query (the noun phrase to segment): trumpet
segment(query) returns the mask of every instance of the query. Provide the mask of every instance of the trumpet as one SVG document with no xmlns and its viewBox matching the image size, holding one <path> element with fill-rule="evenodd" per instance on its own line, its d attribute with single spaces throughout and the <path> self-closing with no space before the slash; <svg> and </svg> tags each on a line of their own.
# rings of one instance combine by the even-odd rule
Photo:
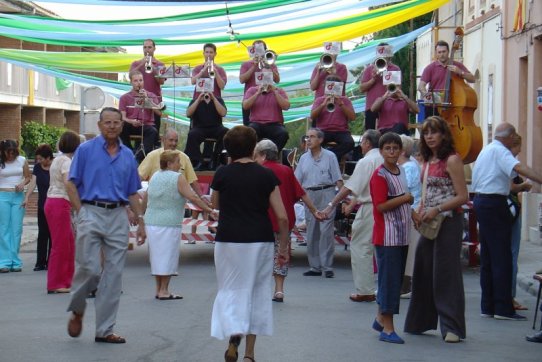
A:
<svg viewBox="0 0 542 362">
<path fill-rule="evenodd" d="M 324 53 L 320 58 L 320 63 L 319 68 L 328 70 L 332 68 L 335 64 L 335 62 L 332 56 L 332 54 L 326 53 Z"/>
<path fill-rule="evenodd" d="M 381 57 L 377 58 L 376 58 L 374 62 L 374 65 L 378 72 L 380 74 L 387 70 L 387 61 L 385 58 Z"/>
<path fill-rule="evenodd" d="M 326 105 L 326 109 L 329 113 L 333 113 L 334 112 L 336 108 L 335 103 L 335 96 L 334 94 L 330 94 L 331 98 L 330 99 Z"/>
<path fill-rule="evenodd" d="M 149 74 L 153 72 L 152 58 L 147 52 L 146 54 L 145 69 L 145 73 Z"/>
<path fill-rule="evenodd" d="M 398 89 L 396 85 L 397 84 L 391 83 L 387 85 L 387 91 L 392 94 L 398 91 Z"/>
<path fill-rule="evenodd" d="M 258 66 L 259 69 L 266 68 L 275 63 L 277 56 L 276 52 L 273 51 L 273 50 L 269 50 L 264 53 L 263 57 L 259 57 L 259 61 Z"/>
<path fill-rule="evenodd" d="M 267 94 L 269 90 L 269 84 L 266 84 L 262 85 L 262 94 Z"/>
<path fill-rule="evenodd" d="M 205 101 L 209 101 L 211 98 L 210 94 L 207 92 L 205 92 L 203 96 L 203 97 Z"/>
<path fill-rule="evenodd" d="M 214 67 L 214 61 L 209 58 L 208 57 L 208 62 L 210 62 L 210 65 L 208 67 L 208 73 L 210 78 L 213 79 L 215 78 L 216 73 Z"/>
</svg>

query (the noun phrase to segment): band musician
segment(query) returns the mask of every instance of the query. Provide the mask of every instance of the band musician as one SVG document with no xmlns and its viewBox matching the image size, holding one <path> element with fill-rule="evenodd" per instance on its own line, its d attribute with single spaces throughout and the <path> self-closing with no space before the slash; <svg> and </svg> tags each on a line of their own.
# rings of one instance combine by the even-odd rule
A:
<svg viewBox="0 0 542 362">
<path fill-rule="evenodd" d="M 331 58 L 331 66 L 327 67 L 321 62 L 317 63 L 312 73 L 310 80 L 310 89 L 315 92 L 315 99 L 324 95 L 325 93 L 325 85 L 327 76 L 331 75 L 335 75 L 339 78 L 341 82 L 346 83 L 348 76 L 348 71 L 347 66 L 337 61 L 337 54 L 328 54 Z M 345 94 L 344 87 L 343 89 L 343 97 Z"/>
<path fill-rule="evenodd" d="M 276 64 L 269 64 L 263 60 L 261 56 L 254 56 L 252 59 L 242 63 L 240 70 L 239 80 L 241 84 L 244 84 L 244 93 L 248 92 L 248 89 L 256 85 L 256 72 L 273 72 L 273 79 L 274 83 L 280 83 L 280 76 Z M 243 109 L 243 125 L 248 126 L 250 122 L 250 111 Z M 264 50 L 267 51 L 267 44 L 262 40 L 255 40 L 251 46 L 255 47 L 262 44 Z"/>
<path fill-rule="evenodd" d="M 313 104 L 310 116 L 315 123 L 316 127 L 323 131 L 324 135 L 323 145 L 332 142 L 336 143 L 335 147 L 328 149 L 336 155 L 338 162 L 340 162 L 342 157 L 352 149 L 355 144 L 348 127 L 348 122 L 355 120 L 355 112 L 351 102 L 346 96 L 335 96 L 328 94 L 324 95 L 316 98 Z M 329 75 L 326 79 L 327 82 L 340 82 L 340 78 L 334 75 Z"/>
<path fill-rule="evenodd" d="M 378 113 L 371 110 L 371 108 L 376 99 L 384 95 L 386 91 L 386 87 L 383 83 L 383 70 L 392 71 L 400 71 L 400 68 L 396 65 L 392 63 L 393 49 L 388 43 L 379 43 L 376 48 L 376 57 L 374 62 L 366 67 L 362 75 L 360 86 L 360 91 L 366 94 L 365 123 L 365 130 L 372 129 L 376 129 L 376 122 L 378 117 Z M 377 64 L 379 61 L 386 64 L 380 69 Z"/>
<path fill-rule="evenodd" d="M 377 128 L 381 135 L 390 132 L 394 132 L 398 134 L 408 134 L 409 113 L 418 114 L 419 110 L 417 103 L 412 100 L 402 92 L 400 85 L 390 84 L 384 95 L 376 99 L 371 107 L 371 111 L 379 114 L 377 125 Z"/>
<path fill-rule="evenodd" d="M 249 126 L 255 130 L 258 136 L 258 141 L 264 138 L 271 140 L 277 147 L 279 153 L 283 149 L 289 137 L 288 132 L 284 126 L 283 111 L 290 109 L 290 103 L 286 93 L 283 89 L 278 88 L 271 84 L 262 84 L 262 85 L 251 87 L 245 94 L 242 105 L 243 109 L 250 110 L 250 121 Z"/>
<path fill-rule="evenodd" d="M 121 96 L 119 102 L 119 109 L 121 112 L 124 123 L 120 137 L 124 145 L 133 150 L 130 140 L 130 135 L 142 135 L 143 139 L 141 140 L 145 154 L 138 153 L 137 158 L 139 162 L 143 159 L 145 155 L 153 150 L 157 142 L 159 142 L 158 132 L 155 126 L 153 114 L 161 114 L 159 107 L 160 102 L 158 98 L 155 94 L 144 89 L 144 82 L 142 73 L 138 71 L 131 71 L 129 76 L 132 87 L 131 91 Z M 145 108 L 149 103 L 153 108 Z"/>
<path fill-rule="evenodd" d="M 443 99 L 439 99 L 446 89 L 447 70 L 448 70 L 470 83 L 474 83 L 476 79 L 462 63 L 455 61 L 449 66 L 450 56 L 449 44 L 446 41 L 440 40 L 435 45 L 436 60 L 431 63 L 423 70 L 418 87 L 421 97 L 425 102 L 425 116 L 438 115 L 437 109 L 427 103 L 440 103 Z"/>
<path fill-rule="evenodd" d="M 216 168 L 218 159 L 223 147 L 223 138 L 228 129 L 222 125 L 222 119 L 226 114 L 227 110 L 224 102 L 221 98 L 215 97 L 213 93 L 200 93 L 199 96 L 191 101 L 187 110 L 187 115 L 191 120 L 191 128 L 188 133 L 185 152 L 189 157 L 196 171 L 199 171 Z M 200 149 L 200 145 L 206 138 L 211 138 L 216 140 L 211 164 L 204 164 L 203 157 Z"/>
<path fill-rule="evenodd" d="M 217 97 L 221 98 L 221 92 L 224 88 L 227 82 L 227 74 L 223 68 L 215 63 L 215 58 L 217 54 L 217 50 L 215 45 L 211 43 L 205 43 L 203 49 L 204 63 L 195 67 L 192 72 L 191 82 L 194 86 L 199 78 L 209 78 L 214 79 L 214 83 L 213 94 Z M 193 99 L 198 97 L 200 92 L 194 90 Z"/>
<path fill-rule="evenodd" d="M 151 39 L 145 39 L 143 45 L 143 58 L 135 61 L 131 64 L 129 72 L 136 70 L 140 72 L 143 76 L 144 86 L 145 90 L 156 95 L 158 99 L 158 102 L 162 102 L 162 92 L 161 87 L 167 79 L 159 77 L 159 69 L 164 66 L 164 63 L 155 58 L 154 55 L 156 48 L 155 42 Z M 158 132 L 160 132 L 161 118 L 161 113 L 154 113 L 154 119 L 155 127 Z M 156 145 L 156 147 L 160 147 L 159 138 Z"/>
</svg>

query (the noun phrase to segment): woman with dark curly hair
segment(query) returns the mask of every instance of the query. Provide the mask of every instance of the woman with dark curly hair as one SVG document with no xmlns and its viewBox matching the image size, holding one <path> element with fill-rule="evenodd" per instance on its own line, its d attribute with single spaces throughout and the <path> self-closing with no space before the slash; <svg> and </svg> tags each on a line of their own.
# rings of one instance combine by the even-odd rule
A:
<svg viewBox="0 0 542 362">
<path fill-rule="evenodd" d="M 236 126 L 228 131 L 224 138 L 224 146 L 233 162 L 217 170 L 212 182 L 212 203 L 215 208 L 220 210 L 214 255 L 218 287 L 218 292 L 213 305 L 211 328 L 211 336 L 220 339 L 229 338 L 228 348 L 225 353 L 225 362 L 233 362 L 238 360 L 238 347 L 244 335 L 246 340 L 244 361 L 254 361 L 254 348 L 257 335 L 271 335 L 273 330 L 272 319 L 272 302 L 269 294 L 272 287 L 273 255 L 275 239 L 271 222 L 268 215 L 268 207 L 272 208 L 279 226 L 279 265 L 285 265 L 288 260 L 288 218 L 280 196 L 279 181 L 272 171 L 254 162 L 253 155 L 257 140 L 256 132 L 252 128 L 244 126 Z"/>
<path fill-rule="evenodd" d="M 49 170 L 53 159 L 53 151 L 50 145 L 46 144 L 40 144 L 35 151 L 35 163 L 32 172 L 32 179 L 28 186 L 23 204 L 24 208 L 28 205 L 29 199 L 37 185 L 38 191 L 37 216 L 38 225 L 37 252 L 36 263 L 33 271 L 38 271 L 47 270 L 48 263 L 51 247 L 51 240 L 50 233 L 45 215 L 44 207 L 50 182 Z"/>
<path fill-rule="evenodd" d="M 24 201 L 24 187 L 31 181 L 31 175 L 28 163 L 26 159 L 19 155 L 19 149 L 18 144 L 15 140 L 7 139 L 0 142 L 0 273 L 17 272 L 21 272 L 22 268 L 22 262 L 19 256 L 19 253 L 25 209 L 22 205 Z"/>
<path fill-rule="evenodd" d="M 415 224 L 431 220 L 440 214 L 445 216 L 436 239 L 432 240 L 421 236 L 416 250 L 412 282 L 412 296 L 405 323 L 405 333 L 420 334 L 436 328 L 439 321 L 442 338 L 449 343 L 455 343 L 466 337 L 464 288 L 460 261 L 461 241 L 463 229 L 463 216 L 461 207 L 468 199 L 462 160 L 455 151 L 451 131 L 446 121 L 437 115 L 426 119 L 422 127 L 422 135 L 420 145 L 420 152 L 423 158 L 422 175 L 422 197 L 418 213 L 414 213 Z M 425 192 L 423 184 L 425 180 Z"/>
</svg>

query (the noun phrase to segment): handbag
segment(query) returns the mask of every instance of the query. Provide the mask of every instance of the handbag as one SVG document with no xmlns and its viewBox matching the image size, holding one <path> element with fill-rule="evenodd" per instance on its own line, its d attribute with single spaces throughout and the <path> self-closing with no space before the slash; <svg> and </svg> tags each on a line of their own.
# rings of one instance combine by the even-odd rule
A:
<svg viewBox="0 0 542 362">
<path fill-rule="evenodd" d="M 422 221 L 418 227 L 418 232 L 424 237 L 430 240 L 436 239 L 440 230 L 441 225 L 444 220 L 445 216 L 441 214 L 436 215 L 432 220 L 426 221 Z M 424 173 L 422 187 L 422 205 L 424 204 L 426 195 L 427 185 L 427 178 L 429 166 L 429 163 L 427 163 Z"/>
</svg>

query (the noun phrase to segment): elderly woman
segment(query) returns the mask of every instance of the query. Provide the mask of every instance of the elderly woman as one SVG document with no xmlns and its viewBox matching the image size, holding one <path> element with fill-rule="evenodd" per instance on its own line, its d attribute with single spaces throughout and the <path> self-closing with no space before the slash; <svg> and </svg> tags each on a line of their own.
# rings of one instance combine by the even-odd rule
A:
<svg viewBox="0 0 542 362">
<path fill-rule="evenodd" d="M 243 336 L 246 336 L 246 341 L 244 361 L 254 361 L 254 348 L 257 335 L 272 335 L 272 302 L 268 295 L 271 285 L 271 277 L 273 269 L 273 252 L 275 239 L 271 222 L 268 215 L 269 206 L 273 211 L 277 221 L 279 233 L 279 264 L 284 265 L 288 260 L 288 218 L 280 196 L 279 181 L 272 171 L 257 164 L 252 158 L 257 140 L 256 132 L 251 128 L 243 126 L 236 126 L 228 131 L 224 138 L 224 145 L 233 162 L 217 170 L 211 186 L 214 191 L 212 195 L 213 205 L 220 210 L 214 257 L 218 284 L 218 291 L 213 307 L 211 327 L 211 336 L 220 339 L 229 338 L 229 344 L 225 354 L 225 362 L 238 361 L 238 347 Z"/>
<path fill-rule="evenodd" d="M 178 152 L 167 150 L 160 155 L 160 170 L 152 176 L 143 199 L 143 209 L 145 213 L 144 217 L 148 243 L 151 268 L 151 273 L 155 276 L 156 284 L 155 298 L 159 300 L 178 300 L 184 297 L 170 293 L 169 286 L 171 276 L 178 275 L 177 271 L 179 262 L 182 221 L 186 199 L 200 207 L 206 212 L 216 215 L 210 207 L 195 194 L 186 180 L 178 171 L 180 167 L 180 157 Z"/>
<path fill-rule="evenodd" d="M 465 316 L 465 300 L 460 257 L 463 226 L 463 216 L 461 207 L 468 199 L 462 160 L 455 151 L 454 144 L 449 126 L 443 118 L 434 115 L 426 119 L 422 127 L 422 136 L 420 146 L 420 152 L 424 161 L 422 168 L 422 183 L 426 184 L 426 191 L 422 190 L 422 196 L 418 213 L 414 213 L 415 224 L 431 220 L 440 214 L 445 216 L 435 240 L 431 240 L 421 236 L 416 250 L 412 283 L 412 295 L 405 323 L 405 333 L 420 334 L 436 328 L 439 321 L 442 338 L 449 343 L 456 343 L 466 337 Z"/>
<path fill-rule="evenodd" d="M 53 152 L 51 146 L 47 144 L 40 144 L 35 151 L 35 164 L 32 171 L 32 179 L 28 186 L 23 205 L 25 208 L 28 204 L 29 200 L 37 185 L 38 191 L 37 216 L 38 225 L 37 252 L 36 263 L 33 270 L 38 271 L 47 270 L 47 267 L 51 249 L 50 233 L 45 214 L 44 208 L 50 181 L 49 169 L 53 160 Z"/>
<path fill-rule="evenodd" d="M 294 204 L 301 198 L 315 218 L 321 219 L 316 208 L 297 180 L 291 167 L 280 164 L 278 160 L 278 150 L 275 144 L 267 138 L 257 143 L 254 154 L 254 158 L 257 163 L 267 168 L 271 169 L 280 182 L 279 190 L 288 218 L 288 230 L 292 231 L 296 220 L 294 208 Z M 272 300 L 276 302 L 284 302 L 284 280 L 288 273 L 288 265 L 279 265 L 279 240 L 275 239 L 274 259 L 273 274 L 275 282 L 275 288 L 274 295 Z M 273 232 L 278 233 L 279 229 L 273 210 L 269 209 L 269 214 L 273 227 Z M 290 240 L 288 237 L 288 249 L 290 249 Z"/>
<path fill-rule="evenodd" d="M 420 168 L 416 160 L 412 157 L 412 153 L 414 142 L 411 137 L 403 134 L 404 135 L 400 135 L 403 146 L 402 152 L 398 160 L 398 164 L 404 168 L 407 182 L 408 190 L 414 198 L 414 203 L 410 206 L 414 210 L 418 210 L 421 196 L 421 189 Z M 411 296 L 411 280 L 413 272 L 415 253 L 420 235 L 415 227 L 410 227 L 409 243 L 408 252 L 405 269 L 403 283 L 401 290 L 401 297 L 407 299 Z"/>
<path fill-rule="evenodd" d="M 19 256 L 19 252 L 22 233 L 23 220 L 25 209 L 22 205 L 24 201 L 24 187 L 31 181 L 31 175 L 27 160 L 23 157 L 19 155 L 18 144 L 15 140 L 7 139 L 0 142 L 0 273 L 19 272 L 22 270 L 22 262 Z"/>
<path fill-rule="evenodd" d="M 71 206 L 66 189 L 66 185 L 68 182 L 68 176 L 73 156 L 80 143 L 80 139 L 79 135 L 72 131 L 65 131 L 59 139 L 58 148 L 61 154 L 53 160 L 50 169 L 50 185 L 47 194 L 47 199 L 45 205 L 45 213 L 51 235 L 52 245 L 51 254 L 49 260 L 47 276 L 47 286 L 48 294 L 66 293 L 70 292 L 74 272 L 75 256 L 75 240 L 71 220 Z"/>
</svg>

